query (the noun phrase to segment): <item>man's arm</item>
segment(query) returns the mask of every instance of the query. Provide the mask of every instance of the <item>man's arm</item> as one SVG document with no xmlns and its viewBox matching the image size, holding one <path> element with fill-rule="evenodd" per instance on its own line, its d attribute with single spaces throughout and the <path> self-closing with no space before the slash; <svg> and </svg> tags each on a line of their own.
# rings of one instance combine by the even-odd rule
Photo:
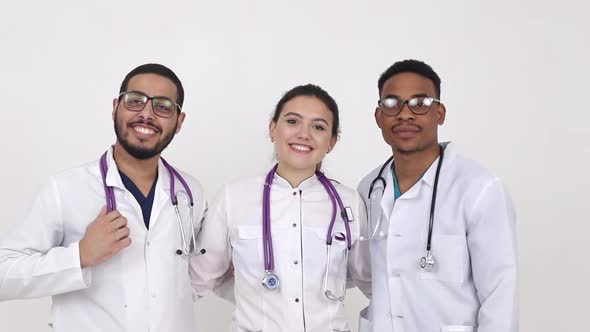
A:
<svg viewBox="0 0 590 332">
<path fill-rule="evenodd" d="M 367 233 L 367 217 L 366 208 L 364 202 L 358 194 L 355 204 L 354 211 L 356 219 L 351 226 L 355 226 L 359 235 L 359 239 L 353 243 L 353 247 L 351 250 L 348 261 L 349 269 L 353 284 L 358 287 L 365 296 L 370 299 L 372 290 L 371 277 L 371 263 L 369 249 L 369 240 L 365 238 Z"/>
<path fill-rule="evenodd" d="M 79 242 L 70 243 L 67 247 L 61 246 L 64 236 L 60 213 L 61 209 L 60 195 L 57 190 L 55 182 L 51 179 L 42 189 L 36 198 L 32 207 L 24 221 L 16 225 L 0 239 L 0 301 L 13 299 L 34 298 L 64 293 L 88 287 L 90 283 L 89 273 L 81 268 L 80 259 Z"/>
<path fill-rule="evenodd" d="M 481 304 L 478 316 L 478 332 L 514 332 L 518 331 L 518 319 L 517 250 L 515 224 L 515 215 L 511 200 L 503 185 L 498 179 L 494 179 L 486 185 L 474 201 L 473 210 L 468 213 L 469 220 L 467 238 L 471 261 L 472 272 L 479 299 Z"/>
<path fill-rule="evenodd" d="M 231 301 L 233 296 L 233 273 L 230 269 L 232 256 L 231 247 L 229 240 L 226 199 L 225 194 L 223 190 L 207 211 L 197 241 L 197 250 L 205 250 L 204 254 L 190 258 L 190 270 L 191 281 L 194 292 L 197 296 L 203 296 L 211 292 Z"/>
</svg>

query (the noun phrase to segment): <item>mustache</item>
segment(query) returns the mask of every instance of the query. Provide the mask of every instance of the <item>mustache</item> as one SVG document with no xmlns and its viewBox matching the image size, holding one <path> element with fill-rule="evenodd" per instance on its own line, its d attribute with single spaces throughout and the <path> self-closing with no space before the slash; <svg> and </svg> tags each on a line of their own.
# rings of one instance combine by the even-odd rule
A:
<svg viewBox="0 0 590 332">
<path fill-rule="evenodd" d="M 392 127 L 392 131 L 395 132 L 399 130 L 401 126 L 402 127 L 407 128 L 412 128 L 418 131 L 422 131 L 422 127 L 416 124 L 405 123 L 401 123 Z"/>
</svg>

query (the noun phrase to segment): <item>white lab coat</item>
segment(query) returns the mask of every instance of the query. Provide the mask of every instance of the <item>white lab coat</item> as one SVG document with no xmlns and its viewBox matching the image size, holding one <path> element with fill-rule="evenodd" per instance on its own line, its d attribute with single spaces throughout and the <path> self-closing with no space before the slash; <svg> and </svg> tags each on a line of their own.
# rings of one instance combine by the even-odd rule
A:
<svg viewBox="0 0 590 332">
<path fill-rule="evenodd" d="M 108 154 L 107 185 L 113 186 L 118 211 L 127 218 L 132 244 L 104 263 L 84 269 L 80 267 L 79 244 L 88 224 L 95 219 L 106 202 L 98 160 L 51 177 L 38 195 L 24 222 L 18 224 L 0 240 L 0 300 L 33 298 L 52 296 L 51 323 L 55 331 L 63 332 L 124 331 L 194 331 L 193 300 L 189 276 L 189 261 L 186 255 L 180 256 L 175 253 L 181 243 L 177 220 L 170 198 L 170 180 L 168 172 L 160 160 L 149 231 L 145 226 L 140 206 L 123 184 L 112 156 L 112 148 Z M 194 218 L 201 223 L 206 207 L 202 187 L 198 181 L 185 173 L 181 173 L 190 186 L 195 199 Z M 184 196 L 179 194 L 179 206 L 188 216 Z M 177 192 L 185 190 L 177 180 L 176 187 Z M 190 221 L 184 219 L 187 232 Z"/>
<path fill-rule="evenodd" d="M 332 204 L 326 191 L 315 175 L 304 181 L 296 188 L 292 188 L 286 180 L 276 175 L 272 184 L 270 198 L 271 229 L 274 254 L 275 272 L 280 280 L 280 287 L 274 291 L 264 288 L 261 283 L 265 273 L 262 231 L 262 200 L 264 177 L 251 178 L 226 185 L 211 206 L 199 237 L 197 247 L 207 249 L 206 253 L 195 260 L 196 264 L 191 265 L 191 275 L 195 289 L 200 295 L 216 288 L 224 281 L 224 274 L 233 261 L 235 280 L 235 308 L 230 330 L 243 332 L 248 331 L 282 332 L 293 331 L 321 332 L 330 331 L 350 331 L 342 302 L 329 301 L 324 295 L 323 285 L 327 254 L 326 238 L 332 213 Z M 352 208 L 353 220 L 350 224 L 352 236 L 352 248 L 348 257 L 348 276 L 357 285 L 370 287 L 370 272 L 367 241 L 363 249 L 359 241 L 360 228 L 366 221 L 366 212 L 358 194 L 350 188 L 334 183 L 335 187 L 342 199 L 344 206 Z M 338 209 L 333 233 L 340 232 L 346 234 L 343 222 Z M 334 254 L 343 255 L 345 246 L 333 245 Z"/>
<path fill-rule="evenodd" d="M 452 144 L 447 144 L 445 151 L 438 186 L 432 241 L 432 252 L 436 262 L 434 270 L 430 272 L 420 271 L 419 260 L 426 252 L 426 247 L 431 197 L 438 160 L 433 163 L 421 179 L 395 202 L 391 169 L 389 164 L 382 175 L 386 179 L 387 185 L 381 202 L 373 202 L 373 211 L 369 212 L 375 219 L 381 212 L 386 231 L 386 238 L 370 241 L 373 295 L 369 308 L 361 313 L 360 331 L 425 332 L 445 331 L 514 332 L 518 330 L 517 265 L 517 251 L 515 229 L 515 215 L 509 195 L 497 177 L 474 162 L 460 157 Z M 358 189 L 369 210 L 370 206 L 368 196 L 369 186 L 383 165 L 379 166 L 362 180 Z"/>
</svg>

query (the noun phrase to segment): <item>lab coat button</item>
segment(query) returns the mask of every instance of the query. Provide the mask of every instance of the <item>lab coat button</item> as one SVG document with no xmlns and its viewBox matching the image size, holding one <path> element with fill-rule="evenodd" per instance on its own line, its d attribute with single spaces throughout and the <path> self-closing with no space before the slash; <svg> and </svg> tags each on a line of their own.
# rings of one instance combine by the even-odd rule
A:
<svg viewBox="0 0 590 332">
<path fill-rule="evenodd" d="M 293 196 L 296 196 L 297 194 L 297 192 L 295 190 L 293 193 Z"/>
<path fill-rule="evenodd" d="M 398 278 L 400 277 L 400 274 L 397 272 L 392 272 L 392 276 Z"/>
<path fill-rule="evenodd" d="M 150 241 L 147 241 L 146 243 L 146 247 L 147 245 L 149 248 L 150 244 Z"/>
<path fill-rule="evenodd" d="M 298 260 L 294 260 L 294 263 L 295 265 L 298 264 Z"/>
<path fill-rule="evenodd" d="M 299 302 L 299 298 L 295 298 L 295 302 Z"/>
<path fill-rule="evenodd" d="M 297 225 L 298 224 L 294 223 L 293 222 L 292 227 L 297 227 Z"/>
</svg>

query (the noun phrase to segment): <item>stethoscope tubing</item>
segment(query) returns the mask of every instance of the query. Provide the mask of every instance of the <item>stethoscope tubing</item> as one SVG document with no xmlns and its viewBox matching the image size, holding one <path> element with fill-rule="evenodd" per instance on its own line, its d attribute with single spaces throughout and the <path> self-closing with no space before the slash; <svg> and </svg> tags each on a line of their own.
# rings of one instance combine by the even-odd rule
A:
<svg viewBox="0 0 590 332">
<path fill-rule="evenodd" d="M 270 220 L 270 188 L 278 167 L 277 163 L 269 172 L 266 176 L 263 191 L 263 202 L 262 206 L 263 218 L 262 222 L 264 258 L 265 271 L 269 273 L 275 270 L 274 258 Z M 325 188 L 332 203 L 332 215 L 327 234 L 326 243 L 329 247 L 332 242 L 332 233 L 336 218 L 336 205 L 340 208 L 342 217 L 344 222 L 347 240 L 347 249 L 350 250 L 352 246 L 350 226 L 350 222 L 341 199 L 335 188 L 327 177 L 322 173 L 316 170 L 316 175 L 319 181 Z"/>
<path fill-rule="evenodd" d="M 435 211 L 437 192 L 439 178 L 444 156 L 444 149 L 442 145 L 439 145 L 440 152 L 439 153 L 439 160 L 436 171 L 435 176 L 431 201 L 429 216 L 429 220 L 427 242 L 426 247 L 427 255 L 430 255 L 431 250 L 432 246 L 432 238 L 434 222 Z M 383 178 L 383 173 L 388 164 L 392 163 L 393 156 L 388 158 L 380 169 L 378 175 L 373 180 L 370 185 L 368 195 L 368 199 L 371 200 L 371 196 L 377 183 L 381 182 L 383 186 L 383 190 L 385 190 L 387 183 L 384 177 Z"/>
<path fill-rule="evenodd" d="M 178 206 L 178 196 L 175 187 L 175 179 L 178 179 L 181 183 L 185 190 L 189 200 L 188 204 L 189 210 L 189 224 L 191 228 L 191 238 L 194 244 L 196 242 L 196 238 L 193 215 L 193 208 L 194 204 L 193 195 L 188 184 L 178 171 L 171 166 L 165 159 L 161 157 L 162 163 L 169 173 L 170 181 L 171 202 L 174 208 L 179 226 L 183 246 L 182 250 L 177 251 L 177 253 L 192 256 L 203 254 L 203 250 L 196 253 L 191 252 L 190 245 L 187 241 Z M 107 213 L 116 210 L 116 202 L 113 188 L 106 184 L 106 178 L 108 169 L 107 160 L 107 151 L 100 157 L 100 168 L 102 180 L 105 192 L 107 207 Z"/>
</svg>

